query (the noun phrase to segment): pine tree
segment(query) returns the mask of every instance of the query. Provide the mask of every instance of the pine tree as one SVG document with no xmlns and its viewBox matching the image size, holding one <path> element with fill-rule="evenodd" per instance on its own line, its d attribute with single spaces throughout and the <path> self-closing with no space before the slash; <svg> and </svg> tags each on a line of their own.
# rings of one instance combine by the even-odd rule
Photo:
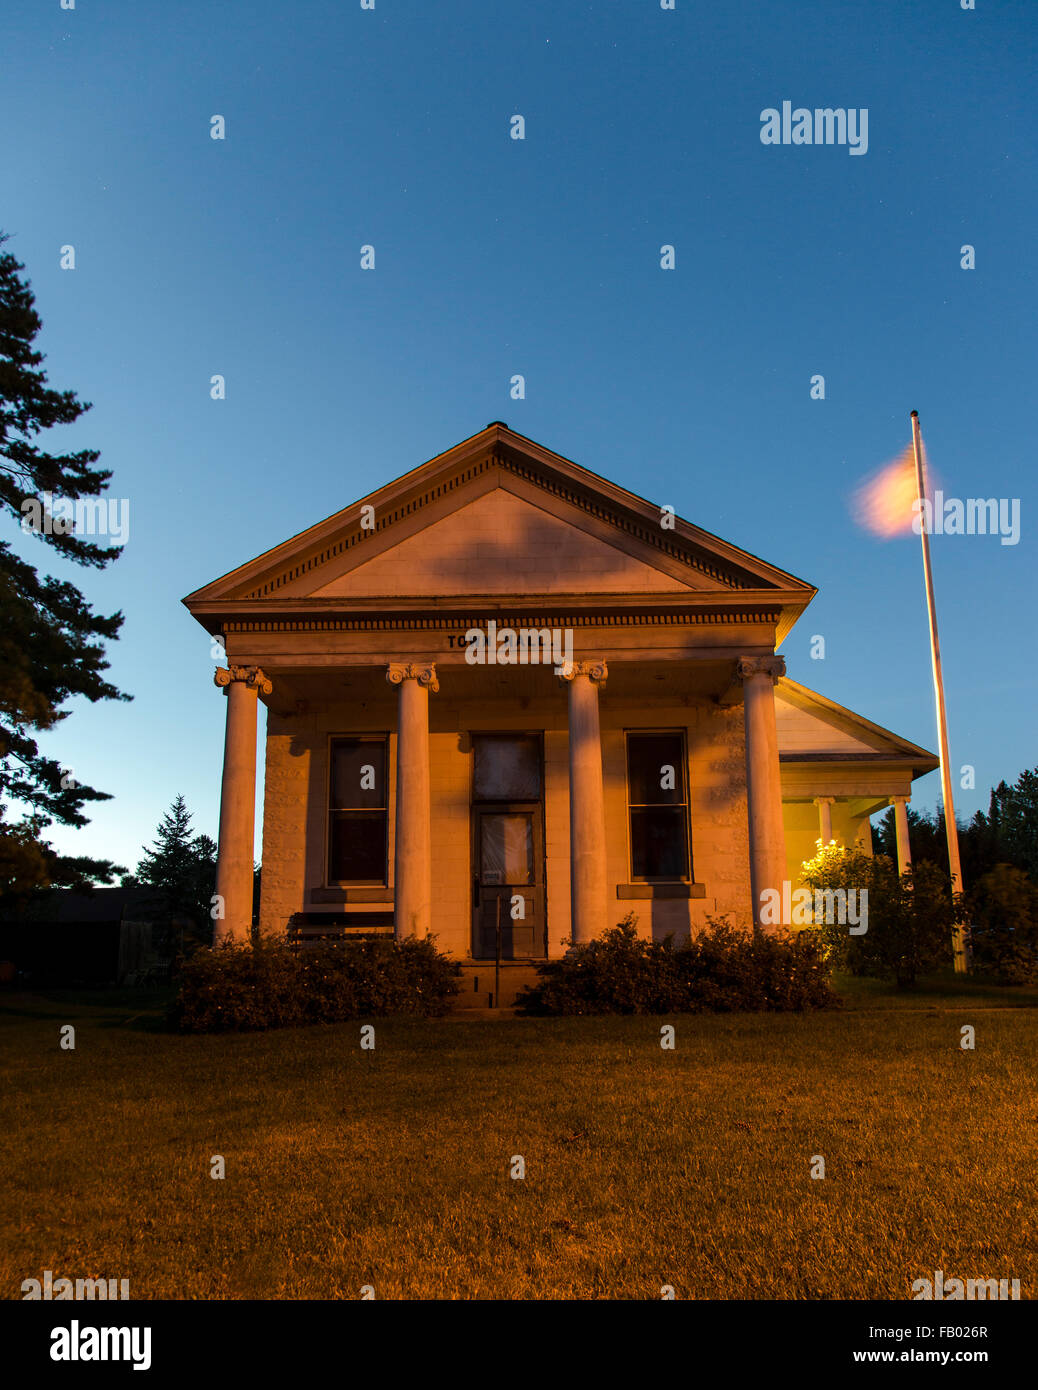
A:
<svg viewBox="0 0 1038 1390">
<path fill-rule="evenodd" d="M 108 668 L 102 639 L 116 639 L 123 615 L 97 616 L 73 584 L 43 575 L 0 540 L 0 893 L 20 895 L 32 888 L 109 881 L 120 869 L 107 861 L 57 855 L 42 835 L 52 823 L 78 827 L 89 823 L 82 809 L 87 802 L 111 799 L 108 794 L 80 784 L 57 760 L 41 755 L 34 735 L 56 727 L 70 713 L 60 707 L 77 694 L 91 700 L 128 699 L 102 676 Z M 42 326 L 29 283 L 18 275 L 25 267 L 2 246 L 9 238 L 0 232 L 0 507 L 22 524 L 32 516 L 51 520 L 32 533 L 65 559 L 84 566 L 104 567 L 120 553 L 118 547 L 105 548 L 76 535 L 48 504 L 45 493 L 73 502 L 105 492 L 111 473 L 95 468 L 100 453 L 88 449 L 52 455 L 36 444 L 37 436 L 57 425 L 73 423 L 91 407 L 72 392 L 51 390 L 33 343 Z M 12 802 L 20 812 L 20 819 L 12 819 Z"/>
<path fill-rule="evenodd" d="M 875 856 L 884 855 L 897 862 L 895 810 L 890 806 L 878 821 L 872 822 L 873 850 Z"/>
<path fill-rule="evenodd" d="M 1034 881 L 1038 882 L 1038 768 L 1023 771 L 1012 788 L 1001 782 L 993 795 L 998 797 L 997 826 L 999 846 L 1004 859 L 1025 872 Z"/>
<path fill-rule="evenodd" d="M 154 890 L 157 901 L 168 913 L 188 917 L 200 928 L 210 921 L 209 911 L 215 884 L 217 845 L 208 835 L 192 833 L 190 815 L 183 795 L 177 795 L 159 824 L 152 847 L 143 851 L 135 876 L 138 883 Z"/>
</svg>

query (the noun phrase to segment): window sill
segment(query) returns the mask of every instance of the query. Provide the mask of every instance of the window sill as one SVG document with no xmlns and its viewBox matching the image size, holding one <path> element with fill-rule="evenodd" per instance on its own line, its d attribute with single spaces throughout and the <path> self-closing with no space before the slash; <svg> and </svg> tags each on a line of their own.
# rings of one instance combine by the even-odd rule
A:
<svg viewBox="0 0 1038 1390">
<path fill-rule="evenodd" d="M 617 884 L 616 893 L 618 899 L 697 899 L 706 897 L 706 885 L 699 883 L 677 882 L 643 882 L 639 883 Z"/>
</svg>

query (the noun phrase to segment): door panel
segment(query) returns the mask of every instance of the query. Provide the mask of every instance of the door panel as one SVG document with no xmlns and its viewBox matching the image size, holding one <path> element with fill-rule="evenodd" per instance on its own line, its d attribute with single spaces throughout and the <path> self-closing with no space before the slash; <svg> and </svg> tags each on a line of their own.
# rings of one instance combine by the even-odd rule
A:
<svg viewBox="0 0 1038 1390">
<path fill-rule="evenodd" d="M 501 960 L 545 958 L 547 946 L 545 909 L 541 753 L 539 736 L 473 735 L 474 759 L 472 822 L 473 872 L 473 958 L 491 960 L 497 958 L 499 930 Z"/>
<path fill-rule="evenodd" d="M 500 923 L 502 960 L 529 958 L 544 955 L 543 885 L 538 882 L 539 808 L 529 809 L 489 810 L 478 807 L 475 812 L 477 854 L 474 956 L 491 960 L 497 953 L 497 930 Z"/>
</svg>

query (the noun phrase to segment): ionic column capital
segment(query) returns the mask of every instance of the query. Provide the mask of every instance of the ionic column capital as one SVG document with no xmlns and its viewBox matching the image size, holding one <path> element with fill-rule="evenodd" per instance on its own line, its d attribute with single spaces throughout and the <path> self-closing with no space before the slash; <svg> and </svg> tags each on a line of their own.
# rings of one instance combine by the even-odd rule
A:
<svg viewBox="0 0 1038 1390">
<path fill-rule="evenodd" d="M 228 668 L 217 668 L 214 675 L 215 686 L 225 688 L 236 682 L 241 682 L 251 689 L 256 689 L 258 693 L 269 695 L 273 688 L 272 682 L 260 668 L 255 666 L 241 666 L 233 665 Z"/>
<path fill-rule="evenodd" d="M 786 674 L 786 661 L 782 656 L 772 655 L 760 657 L 739 657 L 736 662 L 736 675 L 739 680 L 744 681 L 755 675 L 762 674 L 768 675 L 775 681 Z"/>
<path fill-rule="evenodd" d="M 439 689 L 435 663 L 420 664 L 399 662 L 390 662 L 387 668 L 386 678 L 389 683 L 399 686 L 406 680 L 416 680 L 419 685 L 426 687 L 435 694 Z"/>
<path fill-rule="evenodd" d="M 603 659 L 590 659 L 570 662 L 557 669 L 557 673 L 563 681 L 572 682 L 577 676 L 587 676 L 591 682 L 599 685 L 604 684 L 608 677 L 607 662 Z"/>
<path fill-rule="evenodd" d="M 893 795 L 888 798 L 888 801 L 891 806 L 903 805 L 907 807 L 911 799 L 911 797 L 907 795 Z"/>
<path fill-rule="evenodd" d="M 833 796 L 820 796 L 813 799 L 815 805 L 819 806 L 826 805 L 833 805 L 837 799 Z"/>
</svg>

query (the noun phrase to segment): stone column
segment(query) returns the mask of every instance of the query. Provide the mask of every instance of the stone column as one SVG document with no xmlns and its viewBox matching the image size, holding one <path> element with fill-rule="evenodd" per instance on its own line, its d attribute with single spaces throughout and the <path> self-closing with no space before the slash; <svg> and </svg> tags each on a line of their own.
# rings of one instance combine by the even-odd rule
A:
<svg viewBox="0 0 1038 1390">
<path fill-rule="evenodd" d="M 737 675 L 744 685 L 745 744 L 752 909 L 755 926 L 760 928 L 761 894 L 766 888 L 780 892 L 787 873 L 774 693 L 774 682 L 785 673 L 785 660 L 777 656 L 756 658 L 740 658 L 736 664 Z"/>
<path fill-rule="evenodd" d="M 903 874 L 912 867 L 907 810 L 907 805 L 910 798 L 905 796 L 895 796 L 890 798 L 890 803 L 895 807 L 896 842 L 899 874 Z"/>
<path fill-rule="evenodd" d="M 270 694 L 273 685 L 259 667 L 232 666 L 215 671 L 215 684 L 225 690 L 227 709 L 219 831 L 216 889 L 223 915 L 214 921 L 214 943 L 249 941 L 251 934 L 253 898 L 256 773 L 257 708 L 259 693 Z"/>
<path fill-rule="evenodd" d="M 568 663 L 559 674 L 568 685 L 571 909 L 571 936 L 575 943 L 588 942 L 601 935 L 609 926 L 605 837 L 604 797 L 598 690 L 608 676 L 606 661 L 584 661 Z"/>
<path fill-rule="evenodd" d="M 819 811 L 819 826 L 820 836 L 823 847 L 828 846 L 833 837 L 832 832 L 832 819 L 831 808 L 836 798 L 830 797 L 818 797 L 813 800 Z"/>
<path fill-rule="evenodd" d="M 389 663 L 386 680 L 399 687 L 396 783 L 394 900 L 394 931 L 397 942 L 409 936 L 426 937 L 432 929 L 431 830 L 428 695 L 439 690 L 434 664 Z"/>
</svg>

